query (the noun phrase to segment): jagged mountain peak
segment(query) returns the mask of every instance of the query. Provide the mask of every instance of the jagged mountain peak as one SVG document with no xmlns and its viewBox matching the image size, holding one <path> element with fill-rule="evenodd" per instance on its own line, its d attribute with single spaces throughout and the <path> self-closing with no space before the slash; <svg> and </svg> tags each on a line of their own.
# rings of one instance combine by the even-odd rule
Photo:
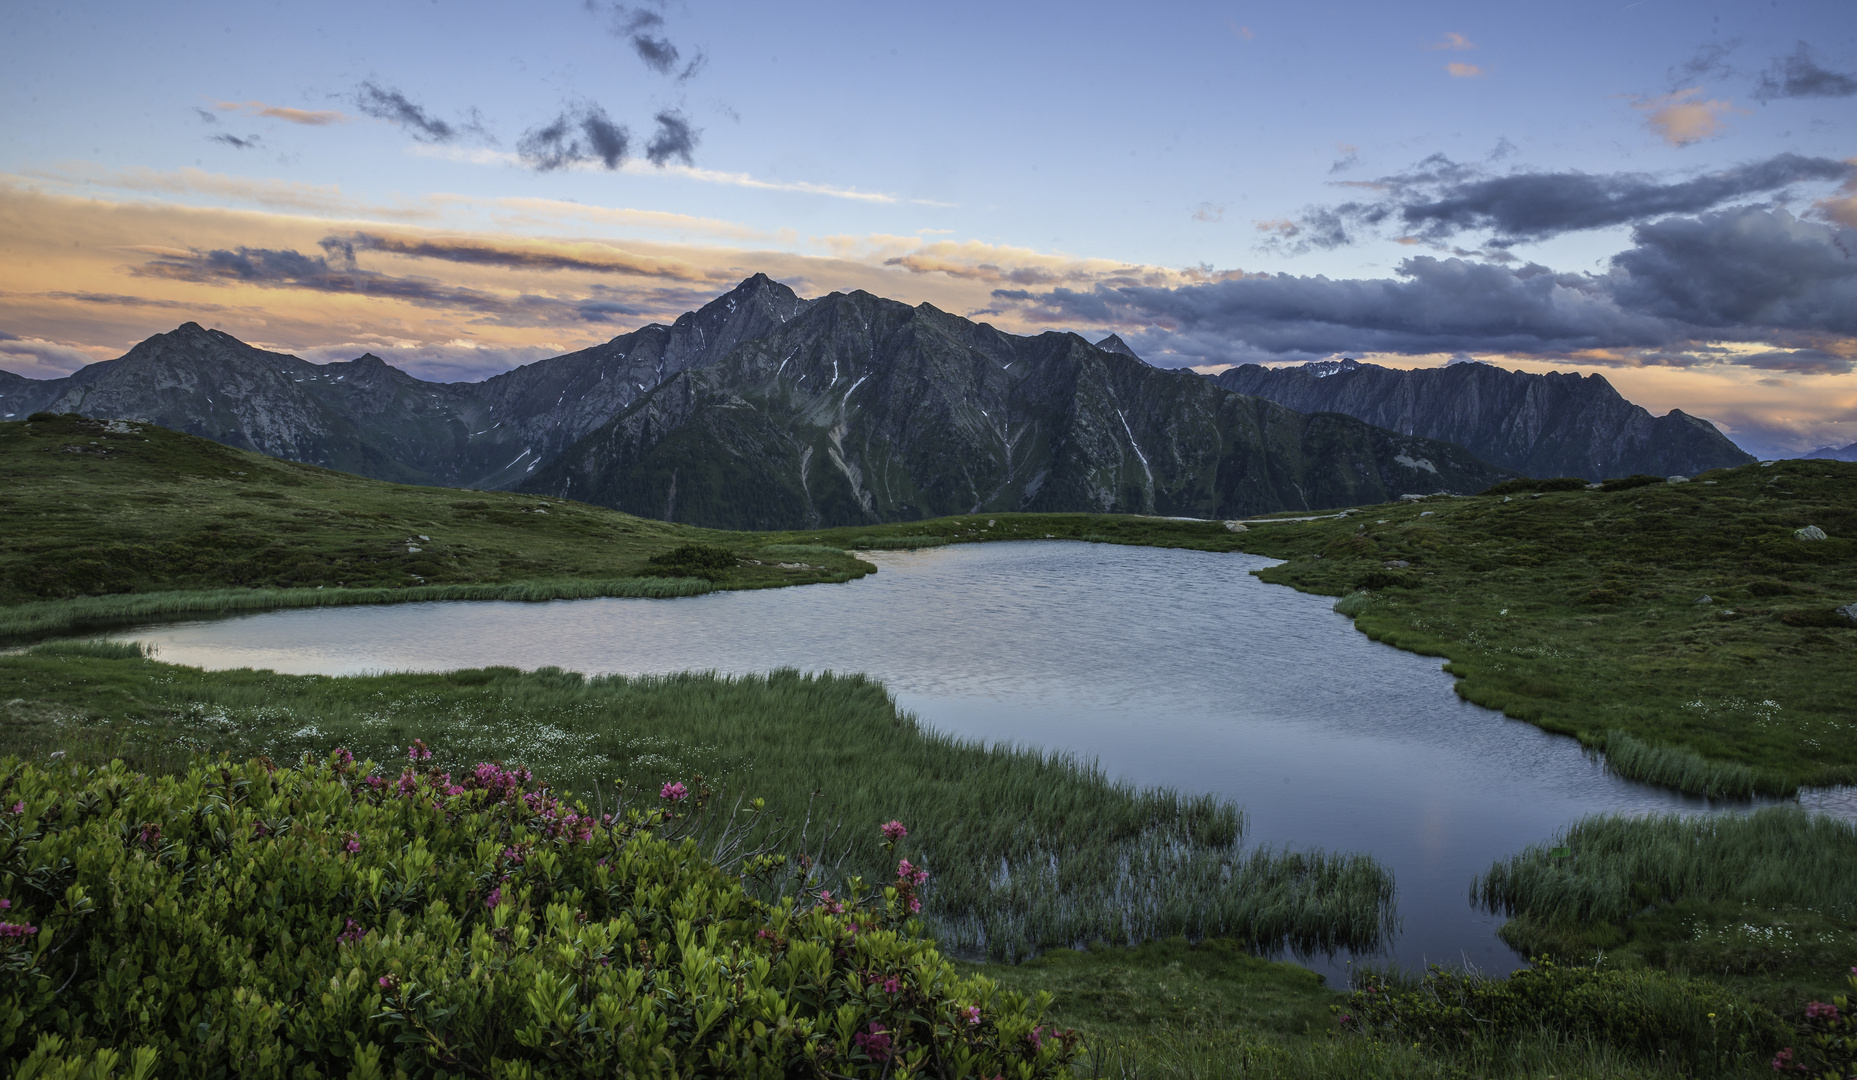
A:
<svg viewBox="0 0 1857 1080">
<path fill-rule="evenodd" d="M 1116 334 L 1112 333 L 1102 339 L 1094 343 L 1096 348 L 1124 355 L 1145 363 L 1146 361 L 1141 357 Z"/>
</svg>

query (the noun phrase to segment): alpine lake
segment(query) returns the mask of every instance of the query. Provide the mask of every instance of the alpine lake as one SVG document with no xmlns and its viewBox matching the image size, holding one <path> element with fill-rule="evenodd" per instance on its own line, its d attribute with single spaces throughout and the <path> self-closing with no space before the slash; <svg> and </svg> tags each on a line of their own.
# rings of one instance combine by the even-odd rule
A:
<svg viewBox="0 0 1857 1080">
<path fill-rule="evenodd" d="M 1497 859 L 1543 841 L 1587 813 L 1744 812 L 1747 802 L 1712 802 L 1621 779 L 1576 742 L 1458 699 L 1439 661 L 1373 642 L 1330 608 L 1333 600 L 1262 583 L 1248 572 L 1274 563 L 1258 556 L 1058 541 L 1028 541 L 861 553 L 880 573 L 840 586 L 721 592 L 672 600 L 602 599 L 523 603 L 471 602 L 303 609 L 128 629 L 110 636 L 150 644 L 162 661 L 215 669 L 249 668 L 332 675 L 509 665 L 527 669 L 551 665 L 585 674 L 748 673 L 782 669 L 869 673 L 930 727 L 977 741 L 1033 746 L 1097 760 L 1112 778 L 1227 798 L 1244 809 L 1245 844 L 1369 853 L 1395 874 L 1400 929 L 1386 953 L 1301 959 L 1336 985 L 1346 985 L 1350 963 L 1463 965 L 1502 975 L 1524 963 L 1495 933 L 1502 920 L 1470 905 L 1470 884 Z M 1857 798 L 1844 789 L 1802 793 L 1805 806 L 1857 818 Z"/>
</svg>

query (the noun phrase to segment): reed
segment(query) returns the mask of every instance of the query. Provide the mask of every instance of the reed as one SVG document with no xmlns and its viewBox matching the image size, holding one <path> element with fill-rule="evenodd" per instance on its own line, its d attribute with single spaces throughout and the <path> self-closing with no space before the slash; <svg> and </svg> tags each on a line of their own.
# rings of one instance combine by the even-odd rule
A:
<svg viewBox="0 0 1857 1080">
<path fill-rule="evenodd" d="M 1772 807 L 1746 815 L 1626 817 L 1606 814 L 1584 818 L 1554 840 L 1498 862 L 1472 885 L 1472 900 L 1492 912 L 1547 923 L 1623 922 L 1654 904 L 1730 902 L 1772 908 L 1809 909 L 1844 923 L 1857 920 L 1857 824 L 1807 813 L 1795 807 Z"/>
<path fill-rule="evenodd" d="M 1362 590 L 1347 594 L 1336 601 L 1332 606 L 1332 610 L 1338 613 L 1351 618 L 1361 614 L 1367 607 L 1372 597 L 1368 591 Z"/>
<path fill-rule="evenodd" d="M 1623 777 L 1673 788 L 1685 793 L 1713 798 L 1750 798 L 1758 795 L 1793 796 L 1800 787 L 1796 779 L 1731 762 L 1712 761 L 1690 749 L 1649 743 L 1620 730 L 1610 730 L 1604 743 L 1604 759 L 1607 770 Z"/>
<path fill-rule="evenodd" d="M 866 535 L 853 538 L 846 542 L 847 547 L 853 550 L 908 550 L 944 546 L 953 542 L 953 538 L 946 536 L 912 536 L 908 535 L 888 536 L 872 536 Z"/>
<path fill-rule="evenodd" d="M 751 829 L 788 828 L 794 865 L 808 856 L 808 888 L 837 888 L 852 874 L 876 884 L 894 876 L 876 826 L 895 818 L 910 828 L 902 853 L 933 876 L 923 895 L 925 923 L 946 948 L 1011 961 L 1047 948 L 1097 941 L 1128 943 L 1170 935 L 1234 937 L 1263 950 L 1374 949 L 1394 923 L 1392 875 L 1365 856 L 1243 847 L 1241 812 L 1228 801 L 1112 781 L 1094 761 L 1004 745 L 985 746 L 927 730 L 868 677 L 782 671 L 738 678 L 706 674 L 590 678 L 548 667 L 527 674 L 506 668 L 332 679 L 249 671 L 206 672 L 143 660 L 107 659 L 51 650 L 0 658 L 0 698 L 50 702 L 82 723 L 36 727 L 25 753 L 61 746 L 160 762 L 174 747 L 281 759 L 343 747 L 393 766 L 413 737 L 424 738 L 452 768 L 488 759 L 517 763 L 604 806 L 656 803 L 659 786 L 673 779 L 713 791 L 714 827 L 696 837 L 713 845 L 739 799 L 764 798 L 767 808 Z M 16 733 L 0 731 L 0 754 L 8 751 Z"/>
<path fill-rule="evenodd" d="M 274 609 L 459 600 L 539 601 L 604 597 L 665 598 L 696 595 L 714 590 L 712 582 L 689 578 L 624 578 L 604 580 L 566 579 L 524 581 L 496 584 L 455 584 L 386 588 L 213 589 L 89 596 L 0 607 L 0 641 L 17 641 L 156 620 L 204 617 Z"/>
</svg>

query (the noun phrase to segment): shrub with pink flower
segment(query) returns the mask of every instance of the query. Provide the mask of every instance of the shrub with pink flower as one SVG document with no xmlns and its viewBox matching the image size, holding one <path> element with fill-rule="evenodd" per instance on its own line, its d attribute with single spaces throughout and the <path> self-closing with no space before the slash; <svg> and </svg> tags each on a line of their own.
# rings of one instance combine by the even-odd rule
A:
<svg viewBox="0 0 1857 1080">
<path fill-rule="evenodd" d="M 883 1028 L 877 1021 L 871 1021 L 867 1031 L 857 1033 L 854 1037 L 854 1044 L 874 1061 L 882 1062 L 889 1060 L 893 1051 L 893 1042 L 891 1033 Z"/>
<path fill-rule="evenodd" d="M 908 836 L 908 829 L 899 820 L 893 820 L 880 827 L 880 831 L 887 841 L 893 844 Z"/>
<path fill-rule="evenodd" d="M 661 799 L 675 803 L 684 800 L 688 795 L 688 790 L 682 782 L 667 782 L 662 787 L 659 794 Z"/>
</svg>

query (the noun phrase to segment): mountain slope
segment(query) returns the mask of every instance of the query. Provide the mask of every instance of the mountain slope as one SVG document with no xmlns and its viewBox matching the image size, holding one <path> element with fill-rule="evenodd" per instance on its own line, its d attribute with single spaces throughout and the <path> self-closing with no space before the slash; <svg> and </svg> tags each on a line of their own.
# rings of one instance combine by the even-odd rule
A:
<svg viewBox="0 0 1857 1080">
<path fill-rule="evenodd" d="M 799 528 L 910 519 L 969 512 L 1079 510 L 1207 517 L 1374 502 L 1409 492 L 1478 491 L 1505 474 L 1455 446 L 1380 430 L 1342 416 L 1306 416 L 1266 401 L 1229 394 L 1192 373 L 1164 371 L 1066 333 L 1018 338 L 923 305 L 914 307 L 859 292 L 822 297 L 764 337 L 746 341 L 710 363 L 679 372 L 524 481 L 520 487 L 672 520 L 733 528 Z"/>
<path fill-rule="evenodd" d="M 1798 456 L 1805 459 L 1826 459 L 1857 462 L 1857 442 L 1840 449 L 1828 445 Z"/>
<path fill-rule="evenodd" d="M 1536 477 L 1581 476 L 1593 480 L 1638 473 L 1692 475 L 1712 468 L 1733 467 L 1754 461 L 1706 421 L 1675 410 L 1660 418 L 1626 400 L 1601 375 L 1529 374 L 1478 363 L 1461 363 L 1433 369 L 1401 370 L 1344 359 L 1271 370 L 1254 364 L 1228 369 L 1213 380 L 1222 388 L 1275 401 L 1301 412 L 1339 412 L 1391 430 L 1457 443 L 1486 461 Z"/>
</svg>

